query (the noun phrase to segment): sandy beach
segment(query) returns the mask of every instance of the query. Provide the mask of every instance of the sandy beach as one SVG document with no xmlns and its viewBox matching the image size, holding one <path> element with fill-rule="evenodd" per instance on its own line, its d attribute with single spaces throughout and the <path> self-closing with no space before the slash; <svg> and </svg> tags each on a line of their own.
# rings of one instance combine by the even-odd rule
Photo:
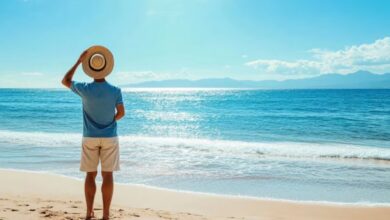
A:
<svg viewBox="0 0 390 220">
<path fill-rule="evenodd" d="M 0 0 L 0 220 L 240 220 L 390 220 L 390 28 L 390 0 L 357 1 L 267 0 L 169 0 L 107 0 Z"/>
<path fill-rule="evenodd" d="M 319 219 L 349 219 L 360 220 L 367 219 L 385 220 L 390 216 L 390 206 L 376 206 L 350 205 L 310 203 L 255 199 L 212 195 L 196 193 L 181 192 L 137 185 L 121 185 L 117 184 L 115 190 L 112 211 L 112 219 L 194 219 L 258 219 L 279 219 Z M 9 170 L 1 170 L 0 205 L 0 219 L 82 219 L 84 215 L 83 185 L 82 181 L 58 175 Z M 99 191 L 95 200 L 95 217 L 101 217 L 101 196 Z"/>
</svg>

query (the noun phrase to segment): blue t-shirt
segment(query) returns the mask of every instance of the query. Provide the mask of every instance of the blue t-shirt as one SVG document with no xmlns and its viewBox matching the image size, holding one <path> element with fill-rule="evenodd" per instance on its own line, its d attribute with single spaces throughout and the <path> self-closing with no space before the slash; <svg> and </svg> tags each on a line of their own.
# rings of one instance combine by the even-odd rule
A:
<svg viewBox="0 0 390 220">
<path fill-rule="evenodd" d="M 123 104 L 122 96 L 120 88 L 114 86 L 106 82 L 93 82 L 89 83 L 79 82 L 72 81 L 71 86 L 71 90 L 82 98 L 83 110 L 83 137 L 113 137 L 117 136 L 117 124 L 115 119 L 116 107 L 119 104 Z"/>
</svg>

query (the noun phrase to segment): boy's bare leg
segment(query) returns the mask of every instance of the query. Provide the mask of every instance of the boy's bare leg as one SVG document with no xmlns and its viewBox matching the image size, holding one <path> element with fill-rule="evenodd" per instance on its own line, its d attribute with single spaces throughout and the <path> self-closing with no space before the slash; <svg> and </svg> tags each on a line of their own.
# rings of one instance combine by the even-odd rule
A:
<svg viewBox="0 0 390 220">
<path fill-rule="evenodd" d="M 104 220 L 109 219 L 110 210 L 110 206 L 112 198 L 113 192 L 114 183 L 113 178 L 113 173 L 111 172 L 106 172 L 102 171 L 102 175 L 103 181 L 101 191 L 102 191 L 103 203 L 103 218 Z"/>
<path fill-rule="evenodd" d="M 97 175 L 97 172 L 87 172 L 85 180 L 84 191 L 85 189 L 85 196 L 87 207 L 86 219 L 91 219 L 89 218 L 93 217 L 93 207 L 94 199 L 96 191 L 96 186 L 95 179 Z"/>
</svg>

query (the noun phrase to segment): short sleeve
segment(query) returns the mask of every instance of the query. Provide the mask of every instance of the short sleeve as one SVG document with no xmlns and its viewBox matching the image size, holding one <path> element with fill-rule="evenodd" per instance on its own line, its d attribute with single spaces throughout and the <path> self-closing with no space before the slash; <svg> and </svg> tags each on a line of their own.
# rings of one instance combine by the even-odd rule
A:
<svg viewBox="0 0 390 220">
<path fill-rule="evenodd" d="M 116 101 L 116 105 L 123 104 L 122 94 L 121 89 L 119 89 L 118 94 L 117 100 Z"/>
<path fill-rule="evenodd" d="M 86 83 L 82 82 L 80 82 L 72 81 L 71 84 L 71 89 L 72 91 L 80 96 L 83 96 L 86 86 Z"/>
</svg>

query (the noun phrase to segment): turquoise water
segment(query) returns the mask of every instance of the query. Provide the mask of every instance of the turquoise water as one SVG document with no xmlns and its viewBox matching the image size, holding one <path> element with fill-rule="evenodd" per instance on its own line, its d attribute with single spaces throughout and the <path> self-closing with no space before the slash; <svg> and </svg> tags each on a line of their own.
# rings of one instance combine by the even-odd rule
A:
<svg viewBox="0 0 390 220">
<path fill-rule="evenodd" d="M 223 194 L 283 199 L 346 202 L 390 203 L 390 90 L 268 90 L 190 89 L 123 89 L 123 95 L 128 115 L 118 124 L 121 146 L 121 171 L 115 176 L 120 183 L 136 183 L 182 190 Z M 82 125 L 81 103 L 79 97 L 66 90 L 10 89 L 0 89 L 0 168 L 20 169 L 51 172 L 81 178 L 83 174 L 78 171 Z"/>
</svg>

